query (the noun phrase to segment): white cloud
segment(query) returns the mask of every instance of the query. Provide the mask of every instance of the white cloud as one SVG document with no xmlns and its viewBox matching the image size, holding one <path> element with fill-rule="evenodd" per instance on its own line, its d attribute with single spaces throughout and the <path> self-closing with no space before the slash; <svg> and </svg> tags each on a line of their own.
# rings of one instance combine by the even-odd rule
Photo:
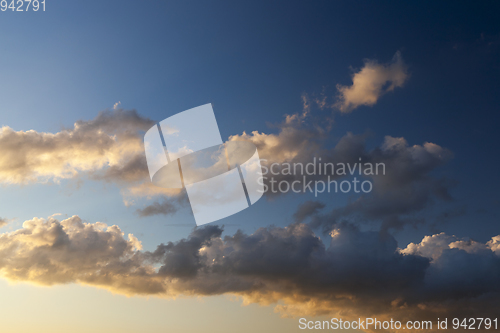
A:
<svg viewBox="0 0 500 333">
<path fill-rule="evenodd" d="M 56 133 L 38 132 L 34 130 L 24 131 L 16 131 L 6 126 L 0 128 L 0 183 L 13 184 L 54 181 L 76 177 L 81 172 L 87 172 L 91 173 L 110 168 L 114 173 L 110 174 L 108 178 L 125 181 L 132 181 L 146 176 L 143 143 L 139 131 L 148 129 L 153 123 L 151 120 L 140 117 L 135 111 L 114 110 L 102 112 L 94 119 L 90 121 L 77 121 L 72 129 L 66 129 Z"/>
<path fill-rule="evenodd" d="M 371 106 L 375 104 L 382 95 L 393 90 L 397 87 L 402 87 L 409 76 L 407 67 L 403 61 L 399 50 L 394 56 L 391 62 L 387 64 L 380 64 L 375 60 L 366 60 L 363 68 L 352 75 L 352 86 L 337 85 L 337 89 L 339 94 L 338 99 L 335 105 L 342 113 L 349 113 L 354 109 L 362 105 Z"/>
<path fill-rule="evenodd" d="M 461 239 L 453 235 L 453 236 L 448 235 L 443 232 L 442 233 L 424 237 L 421 242 L 417 244 L 413 243 L 408 244 L 406 248 L 399 251 L 404 254 L 410 254 L 424 256 L 435 260 L 441 257 L 443 253 L 443 251 L 453 249 L 459 249 L 472 254 L 479 253 L 483 251 L 497 253 L 495 254 L 500 255 L 499 250 L 498 252 L 499 246 L 500 236 L 493 237 L 491 240 L 486 243 L 482 243 L 469 239 Z"/>
</svg>

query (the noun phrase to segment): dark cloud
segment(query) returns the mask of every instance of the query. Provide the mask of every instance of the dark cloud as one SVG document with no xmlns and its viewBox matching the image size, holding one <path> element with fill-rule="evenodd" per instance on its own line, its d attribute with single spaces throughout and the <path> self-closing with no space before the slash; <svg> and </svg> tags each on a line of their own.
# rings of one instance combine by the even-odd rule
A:
<svg viewBox="0 0 500 333">
<path fill-rule="evenodd" d="M 448 161 L 453 156 L 450 151 L 435 144 L 427 143 L 420 145 L 409 146 L 406 140 L 402 138 L 395 138 L 387 136 L 382 146 L 371 151 L 366 157 L 372 164 L 383 163 L 386 170 L 385 174 L 369 176 L 373 182 L 373 189 L 371 193 L 362 195 L 354 201 L 342 207 L 334 209 L 326 218 L 316 220 L 313 225 L 327 228 L 343 219 L 349 219 L 364 222 L 381 221 L 383 229 L 400 229 L 406 224 L 417 224 L 423 222 L 410 215 L 425 208 L 436 199 L 450 201 L 451 197 L 448 191 L 454 182 L 446 179 L 432 177 L 431 172 Z"/>
<path fill-rule="evenodd" d="M 158 215 L 173 215 L 178 211 L 181 206 L 185 206 L 188 202 L 187 195 L 185 191 L 181 191 L 177 196 L 164 197 L 162 201 L 157 201 L 145 207 L 135 210 L 140 217 L 144 217 Z"/>
<path fill-rule="evenodd" d="M 411 215 L 423 209 L 435 200 L 450 200 L 449 188 L 453 185 L 452 181 L 432 176 L 432 172 L 449 160 L 452 155 L 448 150 L 432 143 L 410 146 L 405 139 L 387 136 L 381 146 L 371 150 L 367 149 L 367 135 L 346 134 L 331 148 L 327 147 L 328 130 L 318 125 L 305 109 L 304 114 L 288 116 L 283 124 L 279 125 L 277 135 L 255 132 L 230 137 L 230 141 L 245 140 L 253 142 L 257 147 L 264 166 L 268 168 L 274 163 L 279 163 L 278 168 L 283 172 L 283 163 L 304 165 L 320 158 L 322 163 L 341 163 L 353 165 L 361 160 L 365 163 L 385 163 L 386 175 L 365 176 L 373 182 L 373 191 L 334 211 L 325 218 L 315 218 L 314 227 L 331 228 L 332 224 L 342 220 L 361 221 L 376 221 L 383 224 L 386 229 L 400 228 L 404 225 L 422 223 Z M 135 196 L 179 198 L 181 191 L 156 187 L 149 180 L 142 135 L 154 122 L 138 115 L 136 111 L 108 110 L 100 113 L 94 120 L 76 122 L 73 128 L 52 134 L 33 131 L 14 131 L 6 126 L 0 130 L 0 153 L 6 157 L 0 165 L 0 181 L 6 183 L 19 183 L 74 178 L 83 173 L 97 180 L 116 183 L 122 187 L 122 194 L 126 202 L 133 202 Z M 137 212 L 141 215 L 167 214 L 175 212 L 175 207 L 166 200 L 155 202 Z M 302 181 L 304 173 L 287 175 L 282 172 L 278 175 L 267 175 L 266 184 L 270 186 L 270 181 L 283 182 Z M 320 163 L 315 168 L 315 174 L 306 179 L 326 181 L 325 173 L 319 174 Z M 349 178 L 336 174 L 330 179 L 339 180 Z M 267 196 L 279 195 L 268 190 Z"/>
<path fill-rule="evenodd" d="M 326 216 L 314 218 L 313 227 L 321 227 L 328 231 L 335 223 L 344 220 L 382 224 L 384 229 L 399 229 L 406 225 L 424 223 L 413 215 L 436 201 L 451 201 L 450 189 L 455 185 L 455 181 L 433 175 L 434 171 L 448 162 L 453 156 L 452 152 L 436 144 L 427 142 L 421 145 L 409 145 L 405 139 L 387 136 L 379 147 L 369 150 L 367 146 L 368 135 L 357 135 L 349 133 L 339 139 L 332 148 L 325 148 L 325 131 L 321 127 L 304 125 L 306 115 L 287 117 L 287 121 L 280 125 L 278 134 L 267 134 L 255 132 L 231 137 L 230 140 L 249 140 L 257 146 L 263 164 L 265 176 L 264 181 L 268 189 L 266 196 L 271 197 L 283 194 L 279 191 L 271 192 L 272 180 L 276 184 L 287 181 L 290 186 L 295 181 L 303 182 L 304 175 L 308 181 L 349 180 L 351 176 L 324 171 L 327 163 L 335 165 L 340 164 L 355 166 L 359 163 L 384 166 L 380 168 L 378 174 L 358 176 L 358 180 L 371 180 L 374 189 L 369 193 L 357 193 L 357 198 L 345 206 L 336 209 Z M 287 173 L 285 170 L 289 165 L 300 164 L 304 166 L 316 160 L 315 166 L 309 174 L 305 171 Z M 274 166 L 275 176 L 270 171 L 274 162 Z M 345 195 L 353 195 L 353 191 Z"/>
<path fill-rule="evenodd" d="M 306 201 L 306 202 L 300 205 L 296 213 L 294 213 L 294 219 L 299 223 L 303 222 L 306 218 L 311 217 L 309 216 L 317 215 L 319 211 L 325 207 L 325 204 L 322 203 L 317 201 Z"/>
<path fill-rule="evenodd" d="M 102 131 L 109 134 L 118 134 L 122 135 L 126 134 L 135 135 L 137 131 L 146 131 L 156 123 L 153 120 L 140 116 L 136 110 L 131 110 L 115 109 L 113 110 L 109 110 L 101 111 L 95 119 L 89 121 L 79 120 L 74 125 L 74 130 L 93 133 L 97 131 Z"/>
<path fill-rule="evenodd" d="M 162 202 L 156 202 L 141 209 L 137 209 L 137 214 L 142 217 L 157 215 L 170 215 L 176 213 L 178 209 L 178 207 L 174 204 L 168 201 L 164 201 Z"/>
<path fill-rule="evenodd" d="M 199 271 L 206 267 L 206 257 L 199 251 L 203 247 L 210 247 L 213 239 L 220 238 L 222 231 L 218 226 L 206 226 L 202 228 L 197 228 L 193 230 L 188 239 L 183 239 L 175 243 L 170 242 L 166 245 L 160 245 L 154 253 L 154 257 L 161 257 L 163 264 L 158 271 L 158 275 L 172 278 L 184 278 L 188 280 L 197 276 Z"/>
<path fill-rule="evenodd" d="M 9 280 L 30 282 L 48 285 L 74 282 L 103 287 L 124 294 L 144 294 L 161 296 L 234 294 L 242 297 L 244 301 L 265 304 L 279 303 L 275 309 L 287 315 L 308 315 L 328 314 L 351 318 L 359 316 L 375 316 L 379 318 L 418 319 L 460 315 L 475 316 L 493 316 L 500 310 L 497 302 L 500 291 L 500 235 L 485 244 L 442 234 L 427 236 L 418 244 L 411 244 L 399 250 L 396 240 L 386 232 L 362 231 L 350 224 L 337 224 L 331 234 L 331 241 L 321 240 L 306 224 L 296 224 L 283 228 L 272 227 L 259 229 L 250 236 L 240 231 L 233 235 L 222 237 L 222 229 L 217 226 L 207 226 L 195 229 L 186 239 L 159 245 L 155 251 L 142 251 L 140 242 L 130 234 L 127 240 L 117 226 L 109 227 L 101 223 L 87 224 L 75 216 L 61 222 L 53 218 L 25 221 L 22 229 L 0 235 L 0 274 Z"/>
</svg>

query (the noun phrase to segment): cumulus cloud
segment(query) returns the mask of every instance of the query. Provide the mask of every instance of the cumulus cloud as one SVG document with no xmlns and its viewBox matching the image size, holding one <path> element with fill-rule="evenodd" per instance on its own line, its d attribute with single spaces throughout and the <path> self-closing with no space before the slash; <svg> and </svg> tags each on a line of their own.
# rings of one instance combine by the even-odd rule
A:
<svg viewBox="0 0 500 333">
<path fill-rule="evenodd" d="M 405 248 L 401 250 L 401 253 L 408 254 L 415 254 L 436 260 L 440 258 L 445 250 L 455 249 L 459 249 L 471 254 L 480 253 L 485 251 L 499 254 L 498 252 L 500 243 L 500 236 L 493 237 L 490 241 L 483 243 L 470 239 L 461 239 L 453 235 L 448 235 L 443 232 L 430 236 L 425 236 L 419 244 L 411 243 Z"/>
<path fill-rule="evenodd" d="M 250 141 L 256 145 L 264 166 L 268 167 L 274 163 L 300 163 L 304 165 L 322 157 L 322 163 L 336 163 L 353 164 L 358 162 L 385 163 L 387 171 L 385 175 L 371 177 L 374 183 L 374 191 L 337 210 L 325 219 L 315 219 L 314 225 L 329 228 L 332 222 L 341 219 L 379 220 L 388 228 L 399 228 L 407 223 L 419 223 L 407 215 L 425 208 L 434 198 L 449 199 L 448 188 L 453 184 L 449 181 L 432 177 L 431 172 L 448 161 L 452 155 L 448 150 L 434 143 L 410 146 L 405 139 L 387 136 L 381 146 L 370 150 L 367 149 L 367 135 L 345 134 L 332 148 L 327 144 L 328 130 L 314 123 L 309 114 L 309 107 L 304 97 L 304 110 L 300 114 L 288 115 L 276 133 L 255 132 L 231 136 L 228 141 Z M 181 200 L 187 199 L 180 189 L 168 189 L 155 186 L 150 182 L 143 147 L 142 133 L 155 122 L 140 116 L 135 112 L 117 109 L 102 112 L 93 120 L 76 122 L 73 128 L 54 133 L 45 133 L 33 131 L 15 131 L 7 127 L 0 129 L 0 152 L 3 157 L 0 161 L 0 182 L 20 184 L 32 182 L 57 181 L 87 174 L 91 179 L 119 184 L 124 198 L 128 205 L 133 204 L 136 197 L 164 198 L 136 211 L 140 216 L 163 215 L 175 213 Z M 291 182 L 302 179 L 302 174 L 282 174 L 273 176 L 273 180 Z M 319 175 L 316 169 L 315 175 L 308 176 L 308 180 L 326 180 L 326 175 Z M 345 176 L 334 175 L 331 179 L 337 179 Z M 280 195 L 268 191 L 266 195 Z"/>
<path fill-rule="evenodd" d="M 386 174 L 376 174 L 368 176 L 373 182 L 373 191 L 360 196 L 355 200 L 342 207 L 334 209 L 327 216 L 317 217 L 311 222 L 315 226 L 322 226 L 328 229 L 332 225 L 344 219 L 360 222 L 366 222 L 381 221 L 383 229 L 400 229 L 406 224 L 417 224 L 423 221 L 414 218 L 410 215 L 423 209 L 435 200 L 441 200 L 448 201 L 453 200 L 448 190 L 455 184 L 450 179 L 431 177 L 432 171 L 448 162 L 453 156 L 452 152 L 436 144 L 426 142 L 422 145 L 416 145 L 410 146 L 404 138 L 397 138 L 386 136 L 383 144 L 364 155 L 363 159 L 373 164 L 384 163 Z"/>
<path fill-rule="evenodd" d="M 304 165 L 313 162 L 314 159 L 322 158 L 322 163 L 332 162 L 353 163 L 358 162 L 360 157 L 364 157 L 367 153 L 365 147 L 366 135 L 355 135 L 348 133 L 339 140 L 333 148 L 328 148 L 325 142 L 328 136 L 328 132 L 323 127 L 316 125 L 308 126 L 303 123 L 307 113 L 286 116 L 286 121 L 278 126 L 279 130 L 276 134 L 272 133 L 268 134 L 256 131 L 254 131 L 249 134 L 245 132 L 240 135 L 236 135 L 230 136 L 229 141 L 251 141 L 257 148 L 261 159 L 261 163 L 266 169 L 263 171 L 268 175 L 264 182 L 271 180 L 269 169 L 274 163 L 273 170 L 276 174 L 272 175 L 272 179 L 279 182 L 283 181 L 287 181 L 291 182 L 295 180 L 302 179 L 303 173 L 299 174 L 282 172 L 287 163 L 292 164 L 296 163 Z M 310 177 L 310 179 L 325 179 L 325 175 L 320 175 L 317 168 Z M 276 193 L 267 192 L 266 195 L 273 195 Z M 333 178 L 337 178 L 336 174 Z"/>
<path fill-rule="evenodd" d="M 322 141 L 325 137 L 325 131 L 318 127 L 314 128 L 308 128 L 301 125 L 301 116 L 296 114 L 291 116 L 286 116 L 286 122 L 280 126 L 278 134 L 268 134 L 254 131 L 249 134 L 244 132 L 240 135 L 233 135 L 229 137 L 229 141 L 238 141 L 240 140 L 253 142 L 258 150 L 260 158 L 268 161 L 271 163 L 278 163 L 297 160 L 304 161 L 316 155 L 324 150 L 322 146 Z"/>
<path fill-rule="evenodd" d="M 86 174 L 92 179 L 120 184 L 125 200 L 130 203 L 138 196 L 159 197 L 163 199 L 137 211 L 140 216 L 175 213 L 177 201 L 186 199 L 179 189 L 167 189 L 154 186 L 150 183 L 143 147 L 142 132 L 148 129 L 154 122 L 140 116 L 135 112 L 118 109 L 101 112 L 94 120 L 76 122 L 73 128 L 54 133 L 44 133 L 33 131 L 16 131 L 5 126 L 0 132 L 0 152 L 4 158 L 0 160 L 0 181 L 4 183 L 22 183 L 52 181 L 76 177 L 81 174 Z M 451 155 L 449 151 L 433 143 L 409 146 L 404 138 L 387 137 L 381 147 L 370 150 L 366 148 L 367 135 L 355 135 L 347 132 L 331 149 L 325 144 L 329 130 L 311 122 L 307 102 L 301 114 L 287 116 L 283 124 L 279 125 L 277 133 L 268 134 L 256 131 L 230 137 L 229 141 L 245 140 L 254 143 L 257 147 L 264 166 L 268 167 L 273 163 L 309 163 L 315 158 L 322 158 L 324 163 L 357 163 L 361 157 L 364 162 L 381 162 L 387 164 L 387 174 L 383 177 L 374 178 L 375 195 L 365 197 L 357 205 L 363 209 L 357 210 L 356 203 L 335 214 L 342 218 L 355 212 L 367 211 L 366 217 L 384 218 L 387 225 L 396 226 L 402 224 L 399 215 L 423 208 L 434 195 L 446 197 L 449 184 L 429 176 L 430 172 L 447 161 Z M 278 181 L 294 181 L 303 175 L 281 175 L 273 177 Z M 326 177 L 320 175 L 310 178 L 320 180 Z M 403 192 L 412 195 L 401 196 Z"/>
<path fill-rule="evenodd" d="M 136 293 L 146 292 L 161 291 L 161 283 L 156 284 L 152 279 L 141 281 L 140 277 L 154 274 L 153 269 L 144 263 L 144 259 L 140 255 L 141 244 L 132 234 L 125 239 L 123 234 L 117 226 L 107 226 L 103 223 L 85 224 L 77 215 L 63 221 L 59 221 L 52 217 L 45 219 L 36 218 L 24 222 L 22 229 L 0 235 L 0 271 L 3 276 L 11 280 L 31 281 L 38 284 L 47 285 L 75 282 L 105 286 L 125 292 L 132 291 Z"/>
<path fill-rule="evenodd" d="M 117 105 L 113 109 L 100 112 L 96 118 L 88 121 L 78 120 L 72 128 L 55 133 L 38 132 L 34 130 L 24 131 L 17 131 L 5 126 L 0 129 L 0 183 L 7 184 L 22 184 L 51 182 L 58 182 L 64 179 L 75 179 L 85 175 L 94 180 L 107 182 L 116 184 L 121 187 L 122 194 L 126 202 L 134 202 L 133 198 L 138 196 L 147 197 L 167 196 L 174 197 L 179 196 L 180 190 L 176 189 L 166 189 L 154 186 L 149 180 L 149 175 L 143 145 L 143 133 L 155 124 L 152 120 L 142 117 L 134 110 L 123 110 Z"/>
<path fill-rule="evenodd" d="M 139 241 L 132 235 L 125 236 L 119 227 L 96 223 L 84 223 L 77 215 L 64 220 L 34 218 L 24 223 L 22 229 L 0 235 L 0 275 L 12 281 L 24 281 L 45 285 L 76 283 L 103 287 L 115 292 L 130 295 L 156 295 L 162 297 L 230 294 L 240 296 L 246 303 L 275 304 L 276 310 L 284 315 L 338 315 L 344 317 L 369 316 L 417 319 L 460 314 L 489 316 L 498 313 L 498 297 L 500 289 L 500 258 L 497 251 L 500 235 L 485 244 L 471 242 L 442 234 L 425 237 L 420 244 L 411 244 L 399 250 L 396 240 L 386 232 L 362 231 L 349 224 L 337 224 L 331 235 L 331 241 L 322 241 L 306 224 L 295 224 L 282 228 L 272 227 L 259 229 L 251 235 L 239 231 L 232 236 L 222 237 L 222 229 L 213 225 L 194 229 L 187 239 L 159 245 L 155 251 L 144 251 Z"/>
<path fill-rule="evenodd" d="M 342 113 L 349 113 L 354 109 L 362 105 L 373 106 L 382 95 L 404 85 L 409 76 L 407 67 L 403 61 L 399 50 L 394 56 L 391 62 L 387 64 L 380 64 L 375 60 L 365 60 L 364 66 L 357 72 L 352 75 L 352 85 L 348 86 L 341 85 L 337 85 L 338 95 L 338 99 L 335 105 Z"/>
<path fill-rule="evenodd" d="M 418 244 L 411 243 L 400 253 L 424 256 L 431 259 L 431 265 L 426 275 L 426 291 L 433 294 L 435 300 L 440 301 L 447 299 L 457 300 L 457 304 L 452 304 L 459 311 L 458 306 L 464 305 L 463 298 L 476 298 L 477 307 L 483 308 L 487 305 L 481 300 L 492 296 L 498 297 L 500 290 L 500 258 L 496 249 L 499 236 L 493 237 L 490 241 L 483 243 L 468 239 L 462 239 L 442 233 L 431 236 L 427 236 Z M 471 304 L 465 304 L 467 310 L 461 312 L 471 311 Z"/>
<path fill-rule="evenodd" d="M 66 129 L 56 133 L 37 132 L 33 130 L 25 131 L 15 131 L 6 125 L 0 129 L 0 182 L 10 184 L 23 184 L 34 182 L 56 181 L 75 177 L 81 172 L 97 172 L 103 169 L 110 167 L 103 176 L 96 173 L 95 177 L 108 177 L 115 180 L 136 180 L 148 174 L 143 171 L 145 164 L 142 139 L 138 132 L 146 130 L 153 124 L 151 120 L 141 117 L 134 111 L 118 110 L 100 112 L 96 118 L 90 121 L 77 121 L 72 129 Z"/>
<path fill-rule="evenodd" d="M 290 184 L 297 180 L 302 182 L 305 172 L 293 173 L 282 172 L 287 165 L 300 164 L 304 165 L 320 159 L 323 166 L 327 163 L 337 164 L 338 163 L 354 165 L 361 162 L 373 165 L 384 165 L 385 173 L 363 176 L 373 182 L 373 192 L 362 194 L 355 200 L 323 217 L 316 217 L 313 222 L 313 226 L 328 229 L 334 224 L 343 219 L 362 222 L 381 222 L 385 229 L 400 229 L 406 224 L 415 224 L 423 222 L 410 216 L 423 209 L 436 200 L 452 201 L 449 190 L 454 184 L 453 180 L 432 176 L 432 172 L 447 163 L 454 156 L 451 151 L 435 143 L 425 142 L 420 145 L 410 145 L 405 138 L 386 136 L 380 146 L 368 150 L 368 135 L 357 135 L 348 133 L 339 139 L 331 149 L 326 143 L 327 132 L 323 128 L 316 126 L 306 126 L 302 124 L 303 119 L 298 115 L 294 117 L 287 117 L 287 121 L 279 127 L 279 132 L 275 134 L 268 134 L 255 131 L 251 133 L 231 136 L 229 140 L 249 140 L 257 146 L 262 164 L 268 171 L 263 182 L 271 189 L 271 181 L 278 183 L 285 181 Z M 317 163 L 314 172 L 307 174 L 307 181 L 320 181 L 335 180 L 347 179 L 349 175 L 343 175 L 320 172 L 321 165 Z M 266 191 L 267 196 L 281 195 L 280 191 Z M 277 163 L 273 168 L 275 176 L 269 171 L 273 163 Z"/>
</svg>

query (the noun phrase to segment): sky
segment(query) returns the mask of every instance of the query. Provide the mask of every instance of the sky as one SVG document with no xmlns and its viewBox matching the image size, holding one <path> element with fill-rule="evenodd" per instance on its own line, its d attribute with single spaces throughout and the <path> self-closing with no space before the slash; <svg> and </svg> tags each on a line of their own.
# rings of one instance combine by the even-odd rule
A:
<svg viewBox="0 0 500 333">
<path fill-rule="evenodd" d="M 46 11 L 0 12 L 0 225 L 0 327 L 7 332 L 134 332 L 138 331 L 219 332 L 300 332 L 298 318 L 316 319 L 369 317 L 435 320 L 439 315 L 460 318 L 498 313 L 500 271 L 499 182 L 496 153 L 500 79 L 500 4 L 491 0 L 478 3 L 457 2 L 279 1 L 229 2 L 46 1 Z M 256 146 L 263 165 L 312 162 L 316 157 L 332 163 L 385 163 L 387 173 L 364 177 L 374 185 L 371 193 L 266 193 L 257 203 L 236 214 L 198 228 L 185 190 L 164 189 L 151 183 L 144 151 L 143 136 L 154 124 L 178 113 L 211 102 L 223 141 L 249 141 Z M 274 178 L 288 184 L 303 177 L 280 174 Z M 326 181 L 325 176 L 313 176 L 312 181 Z"/>
</svg>

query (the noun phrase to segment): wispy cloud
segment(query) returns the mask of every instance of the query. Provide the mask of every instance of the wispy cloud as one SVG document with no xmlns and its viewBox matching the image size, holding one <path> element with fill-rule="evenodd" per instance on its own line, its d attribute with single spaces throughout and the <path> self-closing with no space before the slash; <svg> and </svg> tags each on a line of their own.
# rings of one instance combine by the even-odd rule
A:
<svg viewBox="0 0 500 333">
<path fill-rule="evenodd" d="M 188 204 L 187 194 L 183 191 L 177 196 L 165 196 L 162 201 L 157 201 L 150 204 L 143 208 L 137 209 L 136 212 L 140 217 L 144 217 L 158 215 L 173 215 L 178 211 L 181 206 Z"/>
<path fill-rule="evenodd" d="M 9 223 L 11 221 L 8 219 L 0 217 L 0 227 L 2 227 Z"/>
</svg>

